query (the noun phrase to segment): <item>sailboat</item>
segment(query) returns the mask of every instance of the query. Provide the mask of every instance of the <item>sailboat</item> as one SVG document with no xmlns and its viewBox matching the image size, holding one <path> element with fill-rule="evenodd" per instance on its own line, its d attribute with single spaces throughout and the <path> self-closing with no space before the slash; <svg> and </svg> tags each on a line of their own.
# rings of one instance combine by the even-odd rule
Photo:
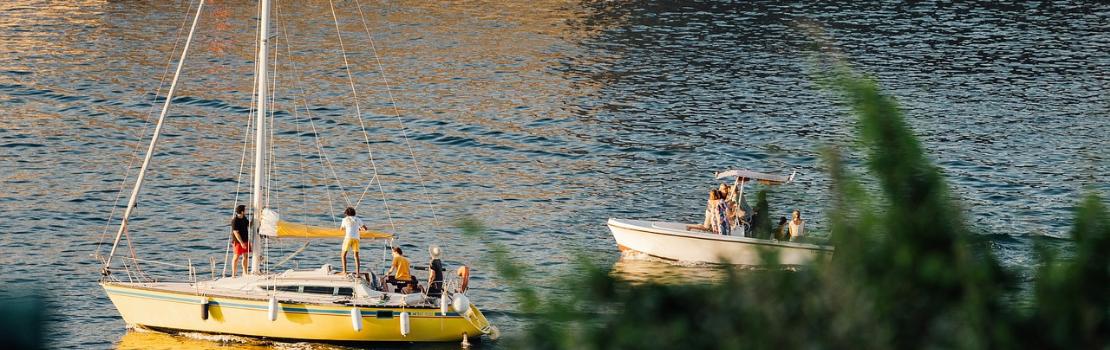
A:
<svg viewBox="0 0 1110 350">
<path fill-rule="evenodd" d="M 116 254 L 122 237 L 127 236 L 129 220 L 140 192 L 177 85 L 178 80 L 204 5 L 204 0 L 200 0 L 158 120 L 109 253 L 103 260 L 102 276 L 99 283 L 128 326 L 175 332 L 197 332 L 248 336 L 279 340 L 337 342 L 443 342 L 496 337 L 497 330 L 467 297 L 465 287 L 445 288 L 443 296 L 431 297 L 420 292 L 407 293 L 385 287 L 374 273 L 354 274 L 340 273 L 327 264 L 315 269 L 274 272 L 261 270 L 260 239 L 342 239 L 344 232 L 336 228 L 312 226 L 282 220 L 277 212 L 265 207 L 264 173 L 269 133 L 266 122 L 254 122 L 254 161 L 252 188 L 250 241 L 256 243 L 251 256 L 250 273 L 238 276 L 201 279 L 190 261 L 187 275 L 177 281 L 158 280 L 135 269 L 134 258 Z M 269 98 L 267 88 L 268 48 L 271 4 L 269 0 L 261 0 L 257 60 L 257 119 L 267 115 Z M 361 240 L 394 240 L 394 235 L 386 232 L 362 231 Z M 454 281 L 464 287 L 466 281 Z"/>
</svg>

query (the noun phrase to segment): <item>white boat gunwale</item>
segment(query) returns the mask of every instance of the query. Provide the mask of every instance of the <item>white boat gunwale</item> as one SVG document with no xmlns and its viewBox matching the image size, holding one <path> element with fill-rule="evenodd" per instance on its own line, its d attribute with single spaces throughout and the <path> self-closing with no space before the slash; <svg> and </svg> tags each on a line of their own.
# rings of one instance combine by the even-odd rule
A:
<svg viewBox="0 0 1110 350">
<path fill-rule="evenodd" d="M 614 226 L 637 231 L 674 236 L 707 240 L 724 241 L 783 247 L 828 251 L 833 251 L 836 249 L 832 246 L 805 243 L 784 241 L 768 240 L 749 237 L 735 236 L 729 236 L 705 232 L 700 232 L 685 230 L 680 230 L 656 226 L 657 223 L 682 224 L 672 222 L 640 220 L 609 218 L 607 225 Z M 637 225 L 634 223 L 646 223 L 646 226 Z"/>
<path fill-rule="evenodd" d="M 232 299 L 252 302 L 268 302 L 268 297 L 257 297 L 249 294 L 235 295 L 217 292 L 213 293 L 193 293 L 183 290 L 160 289 L 142 285 L 145 283 L 117 282 L 100 282 L 108 294 L 116 293 L 134 297 L 147 298 L 197 305 L 206 303 L 222 307 L 252 309 L 265 309 L 265 306 L 245 305 L 239 305 L 207 299 L 212 298 Z M 324 310 L 307 310 L 307 306 L 334 307 L 353 307 L 366 308 L 369 312 L 378 310 L 387 311 L 397 310 L 406 311 L 410 309 L 425 310 L 438 310 L 439 306 L 429 305 L 403 305 L 365 304 L 356 302 L 334 303 L 277 298 L 279 304 L 292 305 L 303 305 L 305 310 L 299 310 L 295 308 L 283 307 L 283 312 L 298 313 L 307 313 L 311 314 L 315 311 L 321 314 L 347 314 L 348 311 L 337 312 L 319 312 Z M 117 288 L 139 290 L 167 294 L 172 294 L 175 296 L 146 295 L 122 290 L 112 290 L 109 286 Z M 436 313 L 434 317 L 463 317 L 457 312 L 451 311 L 446 314 Z M 413 315 L 413 317 L 425 317 L 425 315 Z"/>
</svg>

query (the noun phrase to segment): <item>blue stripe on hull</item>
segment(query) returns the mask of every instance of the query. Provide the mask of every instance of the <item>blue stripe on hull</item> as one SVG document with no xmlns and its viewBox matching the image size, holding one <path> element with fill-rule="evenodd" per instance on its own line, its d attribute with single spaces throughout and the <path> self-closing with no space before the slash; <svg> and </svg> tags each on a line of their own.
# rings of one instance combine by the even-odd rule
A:
<svg viewBox="0 0 1110 350">
<path fill-rule="evenodd" d="M 106 289 L 107 294 L 117 294 L 159 300 L 164 300 L 178 302 L 199 304 L 198 300 L 194 298 L 176 297 L 125 290 L 116 290 Z M 342 310 L 322 309 L 309 308 L 305 307 L 282 306 L 281 309 L 284 312 L 314 314 L 348 315 L 349 311 Z M 211 305 L 223 307 L 257 310 L 268 310 L 268 306 L 255 305 L 230 302 L 219 302 L 214 300 L 209 302 Z M 459 317 L 460 315 L 456 312 L 451 312 L 444 314 L 435 311 L 432 316 L 439 317 L 445 316 L 450 317 Z M 390 307 L 375 307 L 371 306 L 363 308 L 371 311 L 377 309 L 388 310 L 401 309 Z M 366 317 L 373 317 L 373 315 L 367 315 Z M 414 314 L 413 317 L 421 317 Z M 199 295 L 196 297 L 203 297 Z"/>
</svg>

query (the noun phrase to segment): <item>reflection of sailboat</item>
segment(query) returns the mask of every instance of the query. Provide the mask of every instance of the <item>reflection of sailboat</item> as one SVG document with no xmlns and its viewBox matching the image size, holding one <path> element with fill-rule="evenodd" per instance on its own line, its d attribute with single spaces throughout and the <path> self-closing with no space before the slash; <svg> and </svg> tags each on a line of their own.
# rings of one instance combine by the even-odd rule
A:
<svg viewBox="0 0 1110 350">
<path fill-rule="evenodd" d="M 224 343 L 234 343 L 234 349 L 245 350 L 257 350 L 272 349 L 271 342 L 255 340 L 257 338 L 246 338 L 218 335 L 204 335 L 198 334 L 186 336 L 176 336 L 164 333 L 144 330 L 127 331 L 119 340 L 116 345 L 116 350 L 159 350 L 182 349 L 205 350 L 225 350 L 230 347 Z"/>
<path fill-rule="evenodd" d="M 265 207 L 264 171 L 268 162 L 266 145 L 271 143 L 265 118 L 268 105 L 267 66 L 270 7 L 269 0 L 261 0 L 257 80 L 258 108 L 255 129 L 254 167 L 251 211 L 258 220 L 252 221 L 251 242 L 256 242 L 251 261 L 251 275 L 200 281 L 191 263 L 187 265 L 188 277 L 184 282 L 160 281 L 135 268 L 136 257 L 116 257 L 116 249 L 128 228 L 128 220 L 133 210 L 175 90 L 178 78 L 204 4 L 201 0 L 149 146 L 109 255 L 105 259 L 101 285 L 128 325 L 157 329 L 241 335 L 292 340 L 335 341 L 401 341 L 405 342 L 454 341 L 493 333 L 497 331 L 462 293 L 446 293 L 439 299 L 418 292 L 409 294 L 391 292 L 382 286 L 373 274 L 353 275 L 336 273 L 329 264 L 314 270 L 291 270 L 280 273 L 262 273 L 259 238 L 337 239 L 343 237 L 343 231 L 281 221 L 276 212 Z M 362 233 L 362 239 L 393 239 L 389 233 L 367 231 Z M 113 258 L 124 263 L 119 268 L 113 265 Z"/>
<path fill-rule="evenodd" d="M 711 263 L 723 263 L 742 265 L 765 265 L 764 258 L 768 253 L 777 256 L 779 265 L 806 265 L 814 262 L 831 258 L 834 248 L 829 246 L 737 236 L 730 236 L 689 230 L 687 225 L 682 223 L 611 218 L 607 224 L 621 252 L 637 252 L 663 259 L 686 262 Z M 741 197 L 745 182 L 754 181 L 766 184 L 783 184 L 792 182 L 793 176 L 778 176 L 743 170 L 732 170 L 716 174 L 716 178 L 734 177 L 741 181 L 738 189 Z"/>
</svg>

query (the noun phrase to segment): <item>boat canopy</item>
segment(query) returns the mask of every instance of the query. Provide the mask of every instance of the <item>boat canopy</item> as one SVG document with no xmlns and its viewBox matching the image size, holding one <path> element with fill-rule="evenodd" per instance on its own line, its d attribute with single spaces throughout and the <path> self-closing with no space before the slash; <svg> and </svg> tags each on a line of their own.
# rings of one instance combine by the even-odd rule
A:
<svg viewBox="0 0 1110 350">
<path fill-rule="evenodd" d="M 300 238 L 304 239 L 329 238 L 340 239 L 344 238 L 345 233 L 341 228 L 314 226 L 280 220 L 280 215 L 276 212 L 270 209 L 264 209 L 263 212 L 260 230 L 260 234 L 264 236 L 280 238 Z M 385 232 L 369 230 L 364 230 L 360 232 L 360 239 L 390 239 L 395 238 L 393 234 Z"/>
<path fill-rule="evenodd" d="M 762 184 L 771 185 L 785 184 L 793 181 L 797 171 L 792 172 L 790 176 L 784 176 L 761 173 L 749 170 L 737 169 L 732 170 L 728 170 L 716 173 L 715 179 L 734 178 L 739 178 L 743 181 L 756 181 Z"/>
</svg>

